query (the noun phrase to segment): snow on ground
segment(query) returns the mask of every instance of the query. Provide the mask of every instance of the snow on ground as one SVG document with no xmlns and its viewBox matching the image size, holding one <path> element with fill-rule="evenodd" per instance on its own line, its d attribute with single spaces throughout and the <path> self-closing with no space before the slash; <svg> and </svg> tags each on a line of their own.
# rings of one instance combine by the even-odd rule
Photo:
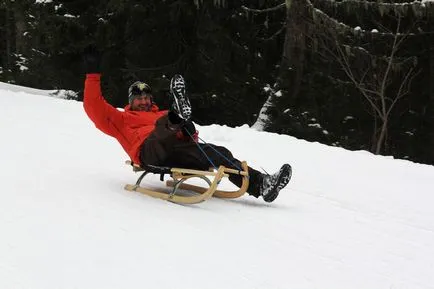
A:
<svg viewBox="0 0 434 289">
<path fill-rule="evenodd" d="M 362 151 L 355 152 L 296 139 L 292 137 L 256 131 L 246 126 L 236 128 L 214 125 L 200 127 L 200 136 L 212 143 L 228 146 L 239 159 L 247 160 L 251 166 L 274 172 L 286 161 L 294 167 L 293 179 L 275 202 L 269 204 L 249 196 L 234 200 L 213 199 L 197 205 L 182 206 L 123 190 L 124 184 L 135 182 L 137 175 L 122 163 L 128 158 L 115 140 L 99 132 L 87 118 L 80 103 L 38 95 L 24 88 L 11 90 L 9 86 L 0 83 L 0 129 L 1 133 L 0 166 L 0 288 L 16 289 L 87 288 L 318 288 L 367 289 L 434 288 L 434 175 L 434 167 L 375 155 Z M 155 187 L 162 186 L 156 175 L 148 179 L 148 185 Z M 222 188 L 232 188 L 231 184 L 223 183 Z"/>
<path fill-rule="evenodd" d="M 69 90 L 44 90 L 26 87 L 24 87 L 12 84 L 0 82 L 0 89 L 3 90 L 11 92 L 24 92 L 29 94 L 42 95 L 48 96 L 65 99 L 77 99 L 77 93 L 73 91 Z"/>
</svg>

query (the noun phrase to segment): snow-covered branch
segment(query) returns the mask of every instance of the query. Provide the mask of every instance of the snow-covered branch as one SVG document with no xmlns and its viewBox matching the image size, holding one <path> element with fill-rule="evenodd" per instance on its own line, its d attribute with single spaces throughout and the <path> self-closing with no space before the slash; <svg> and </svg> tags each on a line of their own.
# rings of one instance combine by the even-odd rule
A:
<svg viewBox="0 0 434 289">
<path fill-rule="evenodd" d="M 258 14 L 261 13 L 265 13 L 274 11 L 279 10 L 286 7 L 286 3 L 282 3 L 274 7 L 263 9 L 255 9 L 247 7 L 243 5 L 241 8 L 246 11 Z"/>
<path fill-rule="evenodd" d="M 360 0 L 345 0 L 341 1 L 329 0 L 312 0 L 313 4 L 318 7 L 325 7 L 331 11 L 339 8 L 345 11 L 354 11 L 369 10 L 370 12 L 377 11 L 381 16 L 390 14 L 392 11 L 396 17 L 403 17 L 407 16 L 410 11 L 419 18 L 426 17 L 428 12 L 427 6 L 425 2 L 415 1 L 411 2 L 397 3 L 373 2 Z"/>
<path fill-rule="evenodd" d="M 374 35 L 382 37 L 394 37 L 396 33 L 390 32 L 379 32 L 376 30 L 368 31 L 363 29 L 359 27 L 352 27 L 344 23 L 338 21 L 321 10 L 315 7 L 310 3 L 312 10 L 312 17 L 315 24 L 323 25 L 327 27 L 334 27 L 338 31 L 342 33 L 350 33 L 355 36 L 360 38 Z M 406 35 L 416 35 L 413 33 L 409 33 Z"/>
</svg>

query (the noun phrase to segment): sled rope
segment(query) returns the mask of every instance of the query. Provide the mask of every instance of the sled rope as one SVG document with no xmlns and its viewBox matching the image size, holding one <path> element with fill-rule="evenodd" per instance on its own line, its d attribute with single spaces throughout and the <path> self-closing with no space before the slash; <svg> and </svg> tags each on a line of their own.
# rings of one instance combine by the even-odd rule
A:
<svg viewBox="0 0 434 289">
<path fill-rule="evenodd" d="M 218 154 L 226 160 L 234 167 L 240 171 L 242 171 L 242 168 L 238 165 L 229 159 L 224 155 L 212 146 L 207 143 L 202 139 L 198 137 L 203 143 L 205 145 L 209 147 Z"/>
<path fill-rule="evenodd" d="M 240 167 L 240 166 L 236 164 L 212 146 L 210 145 L 204 140 L 198 136 L 198 140 L 202 141 L 203 144 L 209 147 L 227 161 L 234 167 L 240 171 L 244 170 Z M 194 139 L 192 135 L 189 131 L 185 130 L 189 135 L 190 137 L 196 144 L 199 149 L 213 167 L 215 169 L 217 169 L 216 165 L 215 165 L 199 144 L 199 143 L 194 141 Z"/>
<path fill-rule="evenodd" d="M 196 145 L 208 161 L 211 165 L 213 168 L 217 170 L 218 169 L 216 165 L 214 164 L 210 158 L 199 144 L 200 143 L 195 142 L 193 137 L 190 133 L 190 132 L 187 131 L 187 132 L 190 136 L 192 140 L 196 143 Z M 201 140 L 203 141 L 202 138 Z"/>
</svg>

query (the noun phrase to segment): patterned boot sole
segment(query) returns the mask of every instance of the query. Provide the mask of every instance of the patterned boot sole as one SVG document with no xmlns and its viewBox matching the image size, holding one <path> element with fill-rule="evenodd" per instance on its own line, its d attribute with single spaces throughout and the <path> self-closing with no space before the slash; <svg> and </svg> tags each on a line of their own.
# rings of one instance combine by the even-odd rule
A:
<svg viewBox="0 0 434 289">
<path fill-rule="evenodd" d="M 190 102 L 185 92 L 185 83 L 183 77 L 180 75 L 175 75 L 172 79 L 170 85 L 170 91 L 173 98 L 173 110 L 179 117 L 183 119 L 188 120 L 191 116 L 192 111 Z"/>
<path fill-rule="evenodd" d="M 289 182 L 292 176 L 292 169 L 290 165 L 288 164 L 284 164 L 286 165 L 283 165 L 279 172 L 276 183 L 275 183 L 273 187 L 268 194 L 263 196 L 264 201 L 268 202 L 272 202 L 276 199 L 278 195 L 280 190 L 284 188 Z"/>
</svg>

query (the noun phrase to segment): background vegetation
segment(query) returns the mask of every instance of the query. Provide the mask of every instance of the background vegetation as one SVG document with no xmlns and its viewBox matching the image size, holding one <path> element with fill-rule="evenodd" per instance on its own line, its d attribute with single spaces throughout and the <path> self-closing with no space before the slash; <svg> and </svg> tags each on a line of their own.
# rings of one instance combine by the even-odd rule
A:
<svg viewBox="0 0 434 289">
<path fill-rule="evenodd" d="M 182 73 L 188 81 L 188 88 L 194 107 L 194 120 L 201 124 L 219 123 L 234 126 L 247 123 L 258 128 L 355 150 L 362 149 L 434 165 L 434 2 L 373 2 L 354 0 L 279 0 L 217 0 L 211 1 L 189 0 L 109 0 L 105 1 L 89 0 L 62 1 L 36 0 L 0 0 L 0 81 L 46 89 L 70 89 L 81 93 L 83 86 L 82 50 L 90 44 L 95 44 L 103 53 L 103 88 L 106 99 L 115 106 L 124 106 L 127 102 L 127 87 L 135 80 L 147 81 L 153 86 L 157 102 L 162 108 L 168 105 L 167 91 L 169 78 L 175 73 Z M 262 111 L 268 118 L 259 118 Z"/>
</svg>

